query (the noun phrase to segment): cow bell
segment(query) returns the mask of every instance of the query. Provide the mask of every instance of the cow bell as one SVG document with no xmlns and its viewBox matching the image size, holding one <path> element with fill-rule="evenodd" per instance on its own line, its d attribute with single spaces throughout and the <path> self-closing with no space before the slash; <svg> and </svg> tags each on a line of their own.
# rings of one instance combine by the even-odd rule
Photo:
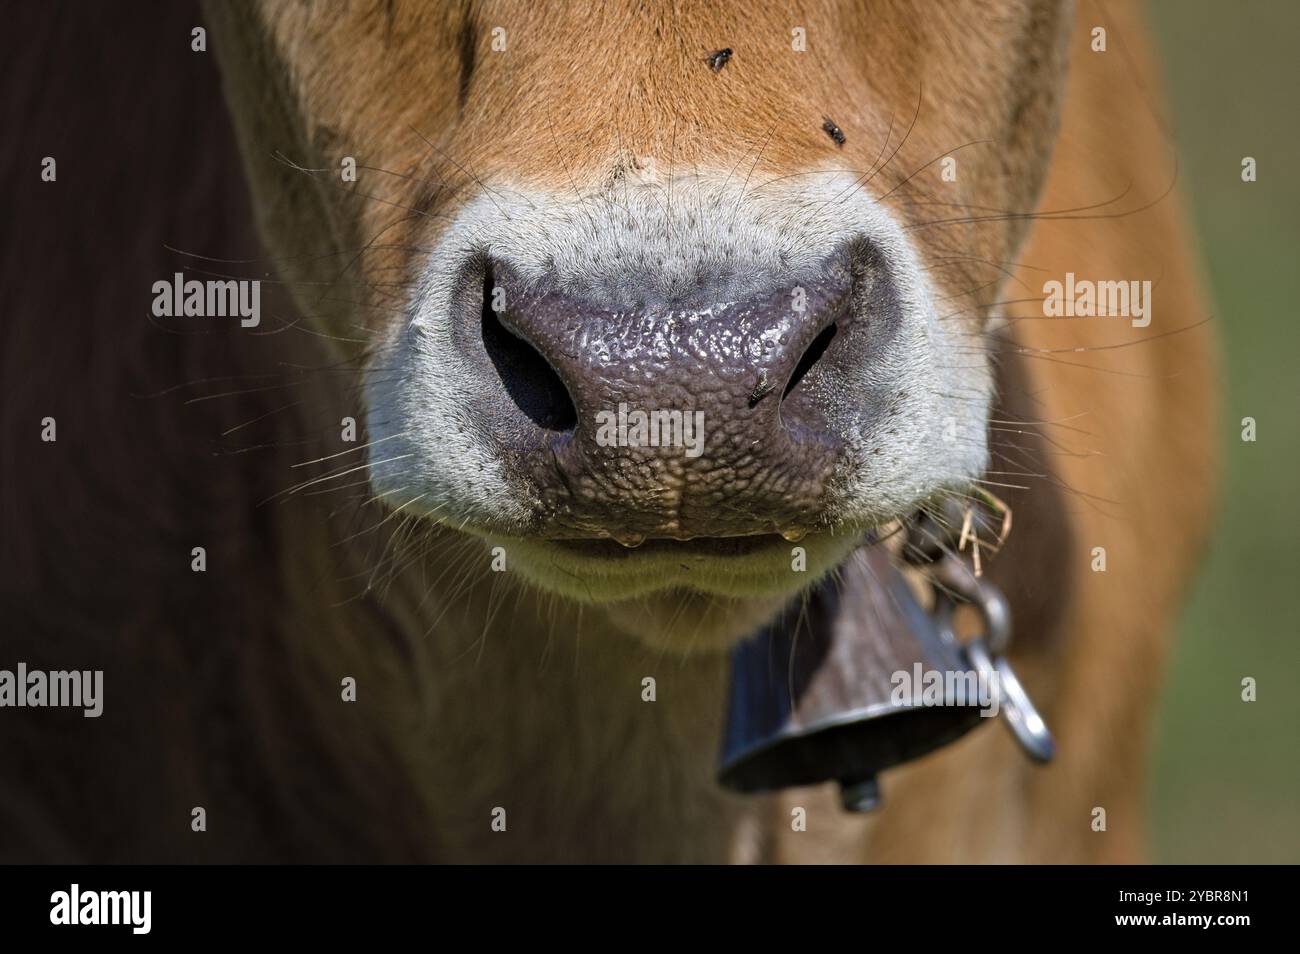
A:
<svg viewBox="0 0 1300 954">
<path fill-rule="evenodd" d="M 847 811 L 870 811 L 880 804 L 877 773 L 955 741 L 981 721 L 978 700 L 944 697 L 941 704 L 922 705 L 915 694 L 898 693 L 899 674 L 967 672 L 969 667 L 960 647 L 921 605 L 883 546 L 860 547 L 840 571 L 732 651 L 729 708 L 719 768 L 720 784 L 742 793 L 757 793 L 836 780 Z"/>
</svg>

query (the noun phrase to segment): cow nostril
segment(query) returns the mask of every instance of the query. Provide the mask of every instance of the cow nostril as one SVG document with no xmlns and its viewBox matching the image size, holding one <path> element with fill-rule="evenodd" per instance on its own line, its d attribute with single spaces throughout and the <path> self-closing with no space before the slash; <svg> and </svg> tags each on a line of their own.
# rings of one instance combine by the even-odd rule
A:
<svg viewBox="0 0 1300 954">
<path fill-rule="evenodd" d="M 485 349 L 500 378 L 503 388 L 513 402 L 534 424 L 548 431 L 567 432 L 574 430 L 577 422 L 577 410 L 567 388 L 555 370 L 538 350 L 506 327 L 491 306 L 493 283 L 492 273 L 489 267 L 485 272 L 482 311 L 482 338 Z"/>
<path fill-rule="evenodd" d="M 833 322 L 817 336 L 810 344 L 800 359 L 782 395 L 782 400 L 789 396 L 826 351 L 837 332 L 837 325 Z"/>
</svg>

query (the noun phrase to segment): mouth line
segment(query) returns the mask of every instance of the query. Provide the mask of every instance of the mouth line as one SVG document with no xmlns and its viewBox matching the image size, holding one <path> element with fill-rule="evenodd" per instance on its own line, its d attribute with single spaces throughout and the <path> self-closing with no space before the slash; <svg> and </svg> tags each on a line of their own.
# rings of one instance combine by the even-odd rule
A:
<svg viewBox="0 0 1300 954">
<path fill-rule="evenodd" d="M 622 560 L 653 556 L 672 556 L 706 558 L 747 556 L 781 546 L 792 546 L 795 542 L 775 533 L 740 536 L 714 537 L 699 537 L 688 540 L 668 538 L 650 538 L 633 546 L 610 539 L 570 539 L 552 540 L 548 542 L 578 556 L 597 559 Z"/>
</svg>

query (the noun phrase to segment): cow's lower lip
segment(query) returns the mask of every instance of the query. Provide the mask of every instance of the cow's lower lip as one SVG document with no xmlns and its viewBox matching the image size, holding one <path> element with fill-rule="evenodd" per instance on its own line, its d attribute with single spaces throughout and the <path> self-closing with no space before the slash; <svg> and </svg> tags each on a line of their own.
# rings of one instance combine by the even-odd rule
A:
<svg viewBox="0 0 1300 954">
<path fill-rule="evenodd" d="M 650 538 L 635 546 L 628 546 L 611 539 L 574 540 L 568 539 L 551 541 L 554 545 L 581 556 L 605 559 L 626 559 L 641 556 L 678 555 L 684 557 L 741 557 L 764 551 L 780 545 L 791 545 L 777 534 L 757 534 L 757 535 L 723 537 L 703 537 L 686 540 L 663 538 Z"/>
</svg>

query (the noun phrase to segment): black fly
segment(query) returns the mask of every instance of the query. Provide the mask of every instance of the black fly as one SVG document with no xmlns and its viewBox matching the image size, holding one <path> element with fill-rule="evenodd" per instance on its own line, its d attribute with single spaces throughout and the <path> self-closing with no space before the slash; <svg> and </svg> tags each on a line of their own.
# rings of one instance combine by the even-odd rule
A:
<svg viewBox="0 0 1300 954">
<path fill-rule="evenodd" d="M 753 409 L 762 399 L 775 390 L 775 384 L 771 383 L 768 378 L 767 369 L 761 369 L 758 379 L 749 397 L 748 404 L 749 408 Z"/>
<path fill-rule="evenodd" d="M 718 73 L 722 70 L 731 58 L 734 51 L 730 48 L 723 48 L 710 53 L 706 59 L 706 61 L 713 72 Z"/>
<path fill-rule="evenodd" d="M 824 117 L 822 128 L 836 144 L 840 149 L 845 145 L 846 138 L 841 128 L 832 120 L 828 117 Z"/>
</svg>

